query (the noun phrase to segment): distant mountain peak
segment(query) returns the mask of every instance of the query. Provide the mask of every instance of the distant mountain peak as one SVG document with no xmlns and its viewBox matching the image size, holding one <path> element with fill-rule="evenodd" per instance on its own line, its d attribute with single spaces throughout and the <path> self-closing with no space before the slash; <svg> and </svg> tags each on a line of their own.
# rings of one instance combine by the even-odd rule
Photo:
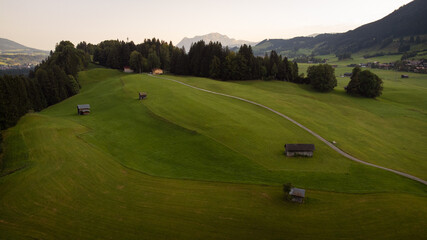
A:
<svg viewBox="0 0 427 240">
<path fill-rule="evenodd" d="M 186 37 L 183 38 L 177 45 L 177 47 L 185 47 L 186 51 L 189 51 L 190 48 L 192 43 L 195 43 L 202 40 L 208 43 L 212 41 L 213 42 L 220 42 L 224 47 L 227 46 L 231 48 L 236 47 L 238 47 L 244 44 L 255 46 L 258 43 L 244 40 L 237 40 L 233 38 L 231 38 L 226 35 L 225 35 L 215 32 L 204 35 L 196 36 L 192 38 Z"/>
</svg>

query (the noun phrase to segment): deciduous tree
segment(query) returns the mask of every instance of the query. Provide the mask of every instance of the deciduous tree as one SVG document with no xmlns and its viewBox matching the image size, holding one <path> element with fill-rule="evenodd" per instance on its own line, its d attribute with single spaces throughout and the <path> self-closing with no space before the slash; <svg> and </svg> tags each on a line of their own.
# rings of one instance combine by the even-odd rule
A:
<svg viewBox="0 0 427 240">
<path fill-rule="evenodd" d="M 319 91 L 324 92 L 332 91 L 334 87 L 338 86 L 337 85 L 337 81 L 334 73 L 334 69 L 330 65 L 326 64 L 321 64 L 319 65 L 314 65 L 309 67 L 307 71 L 307 75 L 313 88 Z"/>
</svg>

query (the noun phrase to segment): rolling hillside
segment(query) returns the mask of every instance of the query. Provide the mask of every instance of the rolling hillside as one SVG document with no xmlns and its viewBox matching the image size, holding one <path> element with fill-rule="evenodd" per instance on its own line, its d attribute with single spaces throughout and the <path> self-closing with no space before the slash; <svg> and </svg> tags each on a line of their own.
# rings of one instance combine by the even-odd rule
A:
<svg viewBox="0 0 427 240">
<path fill-rule="evenodd" d="M 0 65 L 35 65 L 39 63 L 43 60 L 49 55 L 49 51 L 40 50 L 32 48 L 30 48 L 18 43 L 4 38 L 0 38 Z"/>
<path fill-rule="evenodd" d="M 302 239 L 322 238 L 383 239 L 422 239 L 427 233 L 425 227 L 427 212 L 427 190 L 425 186 L 394 174 L 355 163 L 342 157 L 293 124 L 259 107 L 236 100 L 200 91 L 166 80 L 143 74 L 125 74 L 115 70 L 96 68 L 80 73 L 79 78 L 83 87 L 80 93 L 39 113 L 26 114 L 18 124 L 4 133 L 3 175 L 0 179 L 0 239 L 91 239 L 95 238 L 130 239 L 279 239 L 285 236 Z M 269 81 L 221 82 L 202 78 L 166 76 L 199 87 L 251 99 L 290 115 L 328 139 L 335 140 L 342 149 L 365 160 L 404 171 L 426 179 L 426 163 L 419 157 L 427 154 L 424 147 L 426 126 L 425 116 L 426 84 L 422 75 L 413 74 L 406 82 L 397 81 L 390 75 L 383 75 L 387 86 L 383 96 L 377 100 L 348 97 L 341 88 L 349 79 L 339 79 L 339 88 L 329 94 L 313 92 L 308 87 L 285 82 Z M 283 153 L 283 144 L 291 142 L 307 142 L 316 144 L 315 156 L 311 158 L 286 158 Z M 287 182 L 307 189 L 306 204 L 298 205 L 283 201 L 282 184 Z M 93 110 L 89 116 L 77 116 L 75 105 L 89 103 Z M 142 101 L 137 100 L 139 91 L 148 92 L 148 98 Z"/>
<path fill-rule="evenodd" d="M 426 42 L 427 26 L 427 18 L 425 13 L 427 10 L 427 2 L 423 0 L 414 0 L 385 17 L 377 21 L 367 24 L 345 33 L 333 34 L 321 34 L 314 37 L 299 37 L 287 40 L 283 39 L 266 39 L 254 47 L 254 52 L 258 55 L 263 55 L 267 51 L 276 50 L 274 51 L 290 54 L 297 54 L 299 49 L 305 49 L 317 55 L 345 52 L 356 52 L 373 48 L 379 51 L 390 50 L 397 51 L 399 44 L 393 44 L 401 38 L 406 38 L 408 44 L 415 48 L 424 41 L 423 48 L 427 48 Z M 421 36 L 421 43 L 409 42 L 410 36 Z M 386 49 L 390 45 L 393 49 Z"/>
</svg>

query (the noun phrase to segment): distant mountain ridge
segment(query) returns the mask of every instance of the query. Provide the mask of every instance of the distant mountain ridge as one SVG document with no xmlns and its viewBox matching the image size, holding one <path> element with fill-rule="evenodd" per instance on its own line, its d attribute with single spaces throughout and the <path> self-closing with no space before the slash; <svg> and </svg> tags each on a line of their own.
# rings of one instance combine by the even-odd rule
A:
<svg viewBox="0 0 427 240">
<path fill-rule="evenodd" d="M 0 38 L 0 66 L 4 70 L 5 67 L 6 69 L 13 68 L 26 68 L 29 66 L 35 66 L 41 62 L 49 56 L 49 51 L 46 51 L 33 48 L 27 47 L 23 45 L 5 38 Z"/>
<path fill-rule="evenodd" d="M 20 53 L 24 54 L 41 53 L 48 54 L 49 52 L 50 51 L 41 50 L 33 48 L 28 47 L 8 39 L 2 38 L 0 38 L 0 52 L 3 53 Z"/>
<path fill-rule="evenodd" d="M 184 37 L 177 45 L 178 48 L 184 47 L 187 52 L 189 51 L 192 43 L 195 43 L 201 40 L 205 41 L 206 43 L 213 42 L 219 42 L 224 46 L 222 47 L 228 46 L 229 48 L 238 47 L 239 47 L 244 44 L 255 46 L 258 43 L 244 40 L 237 40 L 233 38 L 229 38 L 228 36 L 220 34 L 221 33 L 211 33 L 205 35 L 197 36 L 190 38 Z"/>
<path fill-rule="evenodd" d="M 376 21 L 359 27 L 346 33 L 332 34 L 320 34 L 313 37 L 298 37 L 290 39 L 271 39 L 262 41 L 254 47 L 254 53 L 258 55 L 262 55 L 266 52 L 273 50 L 277 52 L 294 51 L 302 48 L 313 49 L 313 53 L 318 54 L 325 54 L 343 52 L 355 52 L 375 46 L 380 46 L 385 47 L 393 42 L 393 39 L 412 36 L 417 36 L 427 34 L 427 0 L 414 0 L 381 19 Z"/>
</svg>

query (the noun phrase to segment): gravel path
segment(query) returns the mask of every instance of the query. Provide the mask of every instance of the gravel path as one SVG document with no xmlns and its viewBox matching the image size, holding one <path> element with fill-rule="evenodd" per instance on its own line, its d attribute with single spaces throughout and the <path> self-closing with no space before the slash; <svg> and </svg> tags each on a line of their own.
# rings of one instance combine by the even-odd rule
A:
<svg viewBox="0 0 427 240">
<path fill-rule="evenodd" d="M 158 78 L 175 82 L 195 89 L 206 92 L 227 97 L 237 99 L 248 103 L 253 104 L 268 110 L 286 119 L 300 127 L 314 136 L 326 144 L 334 150 L 345 157 L 353 161 L 370 166 L 388 171 L 419 182 L 427 186 L 427 181 L 409 174 L 381 166 L 367 162 L 361 160 L 346 153 L 322 137 L 313 131 L 306 127 L 289 117 L 273 109 L 259 103 L 239 97 L 231 95 L 216 92 L 196 87 L 176 80 L 164 77 L 155 76 L 153 75 L 148 75 L 152 77 Z"/>
</svg>

